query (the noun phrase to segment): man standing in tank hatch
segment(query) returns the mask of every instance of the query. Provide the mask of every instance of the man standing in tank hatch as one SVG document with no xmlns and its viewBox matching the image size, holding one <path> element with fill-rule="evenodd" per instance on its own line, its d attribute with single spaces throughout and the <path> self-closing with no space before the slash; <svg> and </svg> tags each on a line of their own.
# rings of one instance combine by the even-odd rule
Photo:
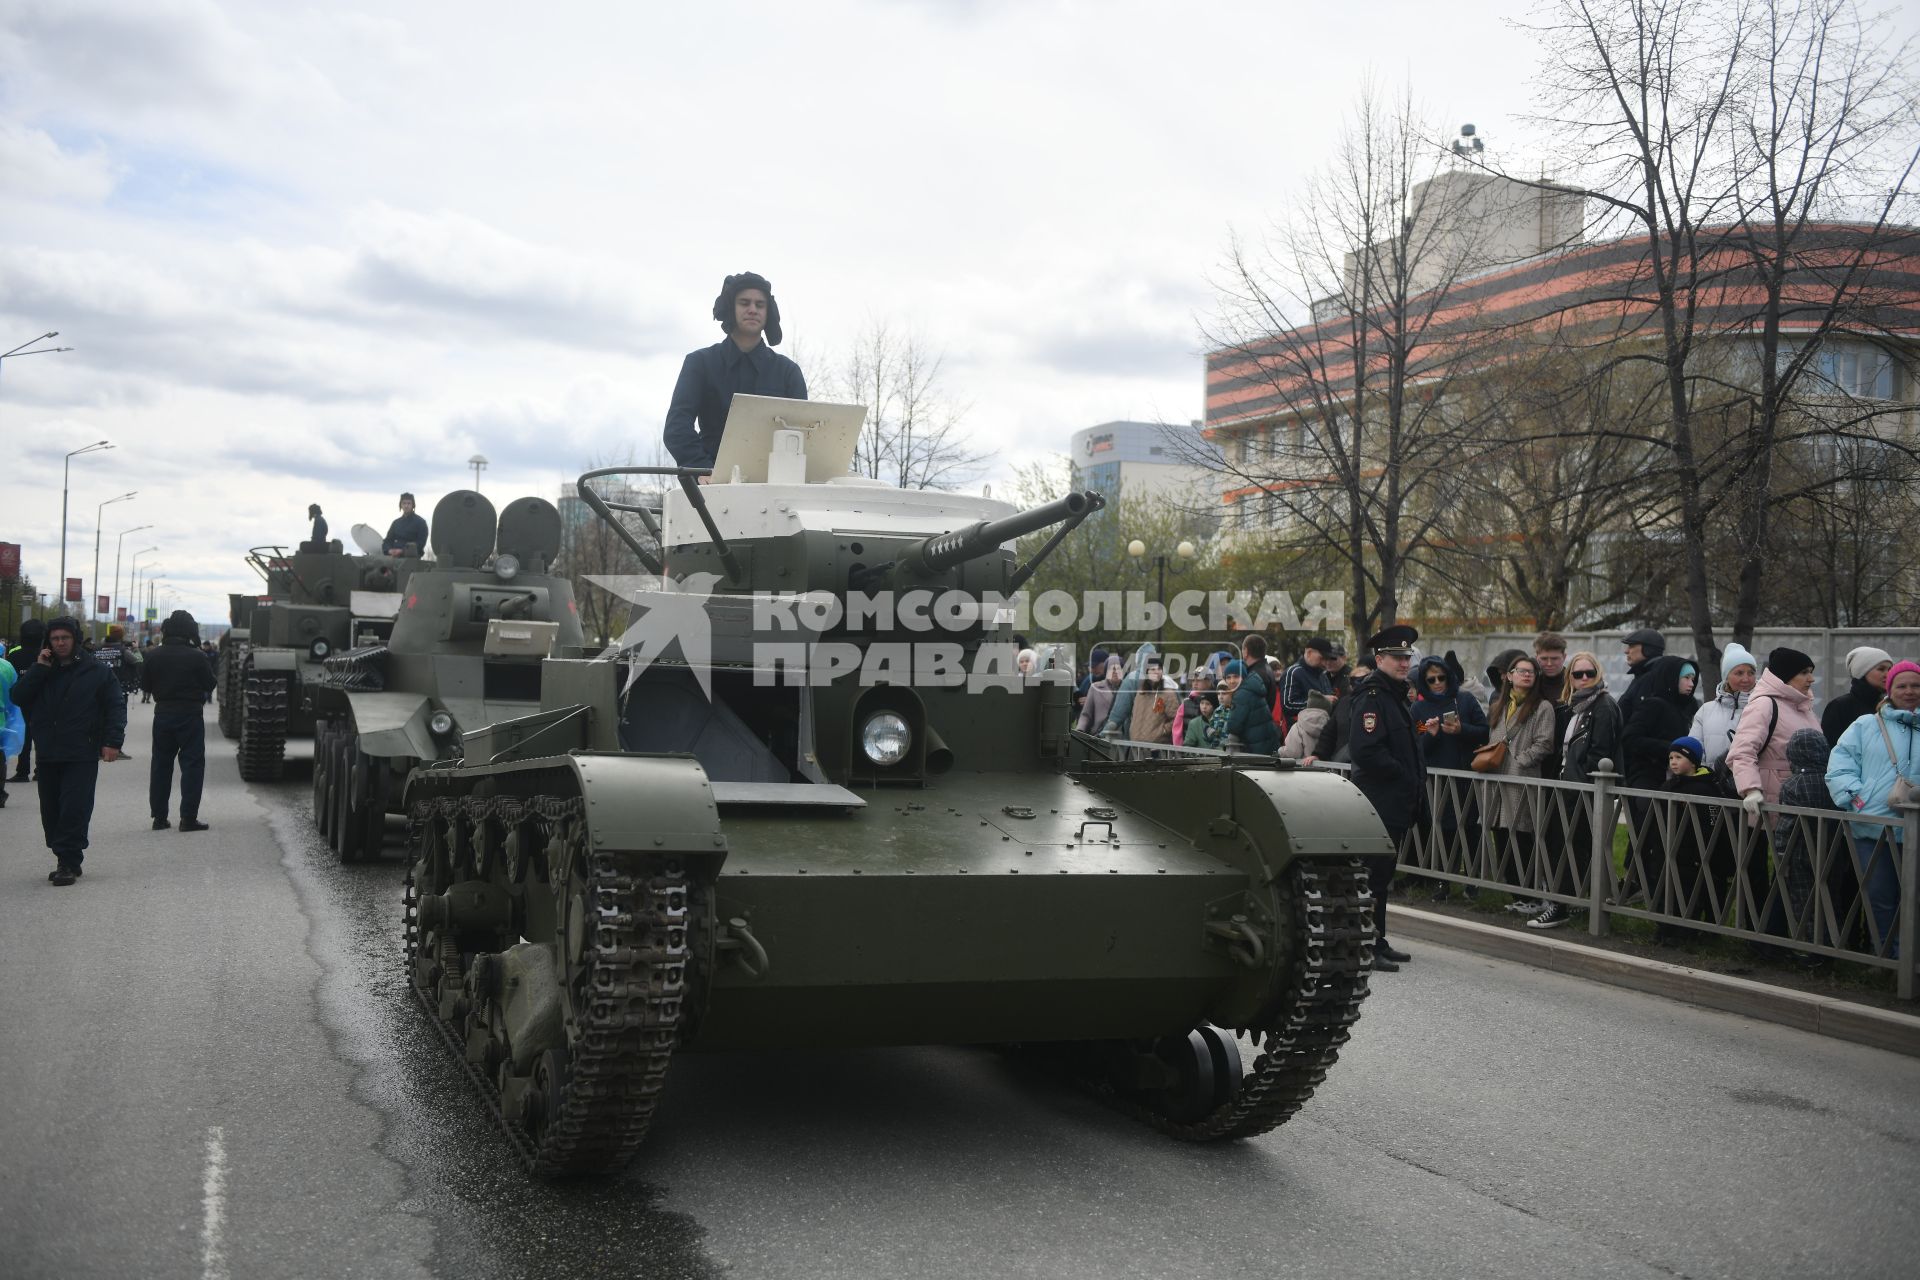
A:
<svg viewBox="0 0 1920 1280">
<path fill-rule="evenodd" d="M 1379 815 L 1396 850 L 1409 829 L 1426 818 L 1426 763 L 1410 709 L 1408 677 L 1418 633 L 1412 626 L 1397 625 L 1386 628 L 1366 642 L 1375 655 L 1375 671 L 1358 684 L 1352 696 L 1351 780 L 1366 796 Z M 1374 968 L 1393 972 L 1411 956 L 1390 946 L 1386 931 L 1386 897 L 1394 875 L 1396 855 L 1366 858 L 1374 901 L 1376 932 Z"/>
<path fill-rule="evenodd" d="M 711 311 L 727 336 L 720 343 L 687 354 L 676 384 L 665 423 L 664 443 L 679 466 L 709 468 L 714 464 L 733 395 L 742 393 L 801 400 L 808 398 L 803 374 L 795 362 L 770 350 L 782 341 L 781 315 L 769 281 L 756 273 L 744 272 L 727 276 Z"/>
<path fill-rule="evenodd" d="M 383 553 L 391 557 L 408 556 L 410 544 L 414 556 L 423 555 L 427 547 L 429 532 L 427 522 L 415 512 L 415 499 L 412 493 L 404 492 L 400 495 L 399 504 L 402 514 L 393 521 L 382 544 Z"/>
</svg>

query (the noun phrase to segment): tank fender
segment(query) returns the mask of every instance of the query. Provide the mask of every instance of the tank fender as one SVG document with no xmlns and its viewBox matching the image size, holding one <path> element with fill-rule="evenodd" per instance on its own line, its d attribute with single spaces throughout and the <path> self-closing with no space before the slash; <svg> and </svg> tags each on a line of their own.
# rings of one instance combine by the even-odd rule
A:
<svg viewBox="0 0 1920 1280">
<path fill-rule="evenodd" d="M 361 749 L 371 756 L 386 758 L 402 757 L 423 760 L 436 760 L 442 752 L 427 726 L 431 711 L 430 699 L 424 694 L 393 691 L 348 691 L 347 698 Z"/>
<path fill-rule="evenodd" d="M 251 652 L 253 670 L 257 672 L 269 671 L 294 672 L 298 666 L 301 655 L 296 650 L 275 648 L 253 648 Z"/>
</svg>

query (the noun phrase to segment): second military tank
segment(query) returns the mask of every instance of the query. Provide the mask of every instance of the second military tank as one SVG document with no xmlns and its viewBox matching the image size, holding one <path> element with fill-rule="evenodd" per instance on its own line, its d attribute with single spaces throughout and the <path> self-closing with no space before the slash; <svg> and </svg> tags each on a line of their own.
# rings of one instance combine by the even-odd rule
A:
<svg viewBox="0 0 1920 1280">
<path fill-rule="evenodd" d="M 833 408 L 772 401 L 770 432 L 741 429 L 738 396 L 724 449 L 761 451 L 757 467 L 718 467 L 709 487 L 687 469 L 615 469 L 582 476 L 579 493 L 664 581 L 634 592 L 635 624 L 614 654 L 544 660 L 537 712 L 466 734 L 460 754 L 416 768 L 408 778 L 405 951 L 409 982 L 534 1175 L 559 1176 L 617 1169 L 640 1148 L 670 1065 L 682 1052 L 846 1045 L 1006 1044 L 1040 1054 L 1110 1103 L 1178 1137 L 1204 1142 L 1260 1134 L 1294 1115 L 1333 1063 L 1367 995 L 1373 908 L 1360 858 L 1392 851 L 1374 810 L 1344 779 L 1262 758 L 1205 753 L 1144 765 L 1072 730 L 1069 685 L 1020 678 L 996 602 L 1033 572 L 1013 562 L 1013 539 L 1053 526 L 1043 557 L 1102 501 L 1080 493 L 1025 513 L 984 498 L 894 489 L 846 476 L 847 458 L 813 420 Z M 603 500 L 594 485 L 636 471 L 673 479 L 659 517 Z M 660 535 L 664 564 L 626 530 L 635 515 Z"/>
</svg>

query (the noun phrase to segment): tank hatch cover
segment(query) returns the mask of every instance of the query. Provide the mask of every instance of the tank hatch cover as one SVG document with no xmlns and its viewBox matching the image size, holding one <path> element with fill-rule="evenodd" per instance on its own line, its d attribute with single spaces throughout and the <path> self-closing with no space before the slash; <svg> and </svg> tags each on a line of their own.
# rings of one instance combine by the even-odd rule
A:
<svg viewBox="0 0 1920 1280">
<path fill-rule="evenodd" d="M 447 566 L 472 568 L 480 566 L 492 552 L 497 526 L 495 510 L 490 501 L 478 492 L 465 490 L 450 492 L 437 503 L 431 521 L 430 540 L 437 559 Z"/>
<path fill-rule="evenodd" d="M 551 565 L 560 548 L 562 536 L 561 516 L 553 504 L 540 497 L 528 496 L 514 499 L 501 511 L 498 523 L 497 549 L 502 554 L 512 555 L 531 571 L 542 572 Z"/>
</svg>

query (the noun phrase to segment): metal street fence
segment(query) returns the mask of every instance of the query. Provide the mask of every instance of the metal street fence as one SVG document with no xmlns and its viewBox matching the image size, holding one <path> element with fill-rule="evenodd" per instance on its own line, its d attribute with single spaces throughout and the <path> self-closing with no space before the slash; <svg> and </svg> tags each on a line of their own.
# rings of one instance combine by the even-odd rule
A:
<svg viewBox="0 0 1920 1280">
<path fill-rule="evenodd" d="M 1914 892 L 1920 877 L 1920 805 L 1891 818 L 1834 810 L 1763 804 L 1758 820 L 1748 819 L 1740 802 L 1617 786 L 1615 773 L 1602 771 L 1591 785 L 1430 768 L 1427 781 L 1428 820 L 1408 831 L 1398 854 L 1402 873 L 1556 903 L 1585 914 L 1588 933 L 1604 937 L 1617 917 L 1644 920 L 1669 928 L 1740 938 L 1756 944 L 1893 970 L 1900 999 L 1913 1000 L 1920 922 Z M 1117 740 L 1105 748 L 1128 760 L 1221 757 L 1223 752 Z M 1347 771 L 1349 765 L 1319 761 L 1314 767 Z"/>
</svg>

